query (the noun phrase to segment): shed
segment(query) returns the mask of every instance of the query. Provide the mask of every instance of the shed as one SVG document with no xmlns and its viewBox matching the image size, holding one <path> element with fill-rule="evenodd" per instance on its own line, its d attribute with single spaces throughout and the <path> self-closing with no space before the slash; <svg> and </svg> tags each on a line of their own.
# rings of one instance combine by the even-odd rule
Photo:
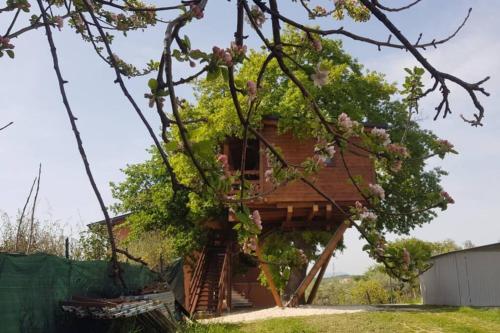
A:
<svg viewBox="0 0 500 333">
<path fill-rule="evenodd" d="M 432 267 L 427 271 L 421 275 L 420 280 L 421 290 L 424 304 L 435 305 L 470 306 L 500 306 L 500 243 L 497 243 L 488 245 L 461 250 L 435 256 L 431 258 Z"/>
</svg>

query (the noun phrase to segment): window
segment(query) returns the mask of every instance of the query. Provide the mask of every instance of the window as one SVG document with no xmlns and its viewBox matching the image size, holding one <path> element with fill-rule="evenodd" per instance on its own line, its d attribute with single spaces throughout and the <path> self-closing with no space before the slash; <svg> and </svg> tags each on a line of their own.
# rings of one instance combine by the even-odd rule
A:
<svg viewBox="0 0 500 333">
<path fill-rule="evenodd" d="M 260 160 L 259 145 L 259 141 L 254 139 L 250 139 L 247 141 L 247 145 L 245 161 L 245 172 L 247 180 L 253 180 L 259 178 L 259 164 Z M 235 171 L 237 170 L 241 170 L 241 159 L 243 148 L 243 141 L 239 139 L 232 139 L 228 141 L 228 149 L 229 147 L 228 156 L 230 169 Z"/>
</svg>

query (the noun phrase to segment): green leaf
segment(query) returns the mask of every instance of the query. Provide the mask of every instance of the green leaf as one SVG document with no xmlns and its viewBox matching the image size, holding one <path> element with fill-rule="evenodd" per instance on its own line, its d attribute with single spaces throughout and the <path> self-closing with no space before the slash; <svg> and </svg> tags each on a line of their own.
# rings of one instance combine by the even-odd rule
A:
<svg viewBox="0 0 500 333">
<path fill-rule="evenodd" d="M 6 54 L 7 53 L 9 57 L 13 59 L 15 56 L 14 51 L 10 50 L 6 50 Z"/>
<path fill-rule="evenodd" d="M 225 82 L 228 82 L 229 80 L 229 75 L 228 68 L 226 67 L 220 67 L 220 70 L 223 78 Z"/>
<path fill-rule="evenodd" d="M 148 82 L 148 85 L 152 92 L 156 92 L 158 88 L 158 83 L 156 79 L 151 78 Z"/>
<path fill-rule="evenodd" d="M 181 61 L 185 61 L 185 59 L 183 59 L 182 54 L 179 50 L 175 49 L 172 53 L 172 55 L 176 60 Z"/>
<path fill-rule="evenodd" d="M 199 59 L 204 59 L 208 57 L 208 55 L 207 54 L 203 52 L 198 49 L 197 49 L 190 51 L 190 56 L 191 58 L 196 60 Z"/>
<path fill-rule="evenodd" d="M 415 74 L 419 75 L 423 75 L 425 72 L 425 70 L 423 68 L 419 67 L 415 67 L 414 70 Z"/>
<path fill-rule="evenodd" d="M 175 150 L 179 147 L 178 143 L 174 141 L 171 141 L 165 144 L 165 149 L 170 152 L 171 152 Z"/>
<path fill-rule="evenodd" d="M 184 37 L 184 42 L 187 49 L 190 50 L 191 48 L 191 43 L 189 38 L 186 34 Z"/>
<path fill-rule="evenodd" d="M 217 79 L 221 72 L 219 67 L 215 67 L 215 68 L 209 70 L 206 77 L 208 81 L 213 81 Z"/>
</svg>

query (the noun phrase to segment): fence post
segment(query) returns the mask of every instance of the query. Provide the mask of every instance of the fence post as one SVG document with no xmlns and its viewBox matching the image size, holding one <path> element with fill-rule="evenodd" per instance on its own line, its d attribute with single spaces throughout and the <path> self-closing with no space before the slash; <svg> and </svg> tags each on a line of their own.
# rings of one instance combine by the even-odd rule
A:
<svg viewBox="0 0 500 333">
<path fill-rule="evenodd" d="M 69 240 L 68 236 L 65 240 L 65 255 L 66 259 L 69 259 Z"/>
</svg>

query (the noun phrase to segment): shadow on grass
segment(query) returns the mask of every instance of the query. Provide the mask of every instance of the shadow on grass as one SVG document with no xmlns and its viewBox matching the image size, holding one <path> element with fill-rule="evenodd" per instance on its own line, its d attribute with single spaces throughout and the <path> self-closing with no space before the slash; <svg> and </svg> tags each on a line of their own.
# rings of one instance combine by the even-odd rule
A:
<svg viewBox="0 0 500 333">
<path fill-rule="evenodd" d="M 192 323 L 183 325 L 178 332 L 181 333 L 215 333 L 236 332 L 241 332 L 242 324 L 224 323 Z"/>
<path fill-rule="evenodd" d="M 411 304 L 389 304 L 387 305 L 376 305 L 374 306 L 377 310 L 382 311 L 406 311 L 410 312 L 414 311 L 419 312 L 452 312 L 459 311 L 462 307 L 448 306 L 433 305 Z"/>
</svg>

